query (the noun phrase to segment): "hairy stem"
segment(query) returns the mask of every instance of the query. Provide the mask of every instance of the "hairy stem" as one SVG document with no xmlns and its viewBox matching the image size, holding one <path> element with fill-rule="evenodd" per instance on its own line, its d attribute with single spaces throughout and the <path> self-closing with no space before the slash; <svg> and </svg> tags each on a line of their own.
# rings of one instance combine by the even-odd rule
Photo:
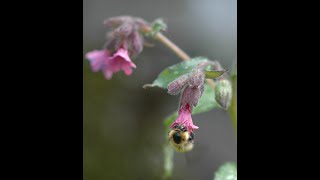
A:
<svg viewBox="0 0 320 180">
<path fill-rule="evenodd" d="M 159 40 L 159 41 L 165 45 L 170 49 L 179 57 L 184 61 L 186 61 L 190 59 L 190 58 L 187 54 L 171 41 L 161 33 L 157 33 L 155 37 L 155 39 Z"/>
<path fill-rule="evenodd" d="M 174 53 L 184 61 L 186 61 L 190 60 L 190 56 L 189 56 L 182 50 L 176 45 L 161 33 L 160 32 L 156 34 L 155 39 L 159 40 L 161 42 L 174 52 Z M 213 89 L 215 86 L 214 81 L 211 79 L 206 79 L 206 81 Z"/>
</svg>

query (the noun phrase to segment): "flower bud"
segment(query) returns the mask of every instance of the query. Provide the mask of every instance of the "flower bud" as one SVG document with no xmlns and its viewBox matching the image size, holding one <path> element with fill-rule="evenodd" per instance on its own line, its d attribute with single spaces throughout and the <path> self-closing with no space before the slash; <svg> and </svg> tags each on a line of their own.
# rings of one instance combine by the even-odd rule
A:
<svg viewBox="0 0 320 180">
<path fill-rule="evenodd" d="M 202 86 L 198 87 L 196 86 L 192 87 L 191 85 L 188 85 L 184 90 L 181 97 L 181 106 L 184 106 L 186 104 L 190 104 L 191 106 L 191 108 L 197 106 L 199 99 L 200 99 L 204 88 Z"/>
<path fill-rule="evenodd" d="M 190 73 L 190 78 L 189 82 L 191 86 L 197 87 L 201 87 L 199 86 L 203 85 L 205 77 L 205 76 L 202 70 L 200 69 L 195 69 L 191 72 L 193 73 Z"/>
<path fill-rule="evenodd" d="M 118 50 L 122 44 L 121 43 L 121 39 L 117 38 L 116 38 L 109 36 L 109 38 L 104 47 L 105 48 L 111 52 L 113 53 L 114 52 Z"/>
<path fill-rule="evenodd" d="M 133 32 L 134 28 L 134 24 L 129 22 L 128 23 L 124 23 L 116 29 L 114 31 L 115 36 L 126 37 L 127 37 Z"/>
<path fill-rule="evenodd" d="M 215 89 L 215 99 L 218 103 L 221 106 L 225 109 L 227 110 L 230 104 L 232 96 L 232 88 L 231 84 L 229 80 L 224 79 L 216 82 Z"/>
<path fill-rule="evenodd" d="M 104 25 L 108 27 L 115 28 L 119 26 L 125 22 L 132 21 L 132 18 L 128 16 L 115 16 L 117 17 L 113 17 L 106 19 L 103 23 Z"/>
<path fill-rule="evenodd" d="M 183 75 L 179 77 L 170 83 L 168 85 L 167 90 L 168 88 L 168 93 L 171 95 L 176 95 L 180 93 L 187 83 L 189 79 L 189 75 L 188 74 L 184 74 L 186 75 Z"/>
<path fill-rule="evenodd" d="M 131 44 L 132 54 L 135 55 L 141 53 L 143 49 L 143 45 L 144 41 L 143 37 L 139 32 L 135 31 L 131 34 Z"/>
</svg>

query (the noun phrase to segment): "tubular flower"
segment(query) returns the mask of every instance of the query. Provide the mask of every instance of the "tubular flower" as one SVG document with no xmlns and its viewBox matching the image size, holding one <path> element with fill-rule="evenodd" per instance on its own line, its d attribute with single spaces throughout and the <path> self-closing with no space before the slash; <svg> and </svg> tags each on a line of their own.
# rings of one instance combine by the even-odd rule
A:
<svg viewBox="0 0 320 180">
<path fill-rule="evenodd" d="M 183 106 L 179 111 L 179 115 L 177 119 L 171 124 L 170 128 L 173 129 L 177 126 L 182 125 L 182 126 L 187 128 L 188 132 L 193 132 L 194 129 L 198 129 L 199 127 L 193 124 L 192 117 L 191 119 L 191 114 L 192 112 L 189 104 L 186 104 L 184 108 Z"/>
<path fill-rule="evenodd" d="M 106 79 L 111 79 L 113 74 L 121 70 L 123 70 L 126 75 L 131 75 L 133 70 L 131 69 L 137 67 L 132 61 L 130 57 L 133 57 L 139 54 L 143 49 L 144 40 L 142 34 L 140 34 L 140 30 L 142 26 L 146 26 L 147 23 L 141 19 L 133 17 L 127 16 L 118 16 L 120 17 L 115 17 L 105 20 L 104 24 L 108 27 L 112 29 L 112 31 L 107 33 L 107 40 L 103 50 L 95 50 L 87 53 L 85 57 L 89 60 L 91 67 L 94 72 L 102 71 Z"/>
<path fill-rule="evenodd" d="M 131 60 L 126 49 L 120 48 L 118 51 L 111 56 L 109 52 L 107 50 L 103 50 L 97 51 L 99 50 L 92 51 L 86 54 L 86 57 L 90 62 L 91 67 L 94 72 L 96 72 L 100 70 L 102 71 L 106 79 L 111 79 L 113 74 L 121 70 L 123 70 L 126 75 L 131 75 L 132 73 L 132 68 L 136 68 L 136 66 Z"/>
</svg>

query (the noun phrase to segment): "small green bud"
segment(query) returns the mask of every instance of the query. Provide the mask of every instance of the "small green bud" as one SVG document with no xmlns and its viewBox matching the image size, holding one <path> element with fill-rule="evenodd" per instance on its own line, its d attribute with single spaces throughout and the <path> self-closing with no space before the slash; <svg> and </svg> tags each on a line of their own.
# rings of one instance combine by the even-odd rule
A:
<svg viewBox="0 0 320 180">
<path fill-rule="evenodd" d="M 164 23 L 163 19 L 159 18 L 155 20 L 151 25 L 151 31 L 144 35 L 151 37 L 153 37 L 159 32 L 164 31 L 168 28 L 167 27 L 166 23 Z"/>
<path fill-rule="evenodd" d="M 229 80 L 224 79 L 216 82 L 215 89 L 215 99 L 218 103 L 221 106 L 225 109 L 227 110 L 230 104 L 232 97 L 232 86 Z"/>
</svg>

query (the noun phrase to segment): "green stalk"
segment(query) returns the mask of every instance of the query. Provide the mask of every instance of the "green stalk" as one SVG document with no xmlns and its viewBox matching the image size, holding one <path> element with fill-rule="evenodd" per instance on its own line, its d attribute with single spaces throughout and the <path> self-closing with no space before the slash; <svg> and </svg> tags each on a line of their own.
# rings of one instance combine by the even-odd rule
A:
<svg viewBox="0 0 320 180">
<path fill-rule="evenodd" d="M 237 85 L 237 77 L 236 73 L 233 73 L 231 77 L 232 85 L 232 98 L 230 106 L 228 110 L 230 114 L 232 122 L 235 132 L 236 138 L 237 136 L 237 87 L 236 89 Z"/>
</svg>

